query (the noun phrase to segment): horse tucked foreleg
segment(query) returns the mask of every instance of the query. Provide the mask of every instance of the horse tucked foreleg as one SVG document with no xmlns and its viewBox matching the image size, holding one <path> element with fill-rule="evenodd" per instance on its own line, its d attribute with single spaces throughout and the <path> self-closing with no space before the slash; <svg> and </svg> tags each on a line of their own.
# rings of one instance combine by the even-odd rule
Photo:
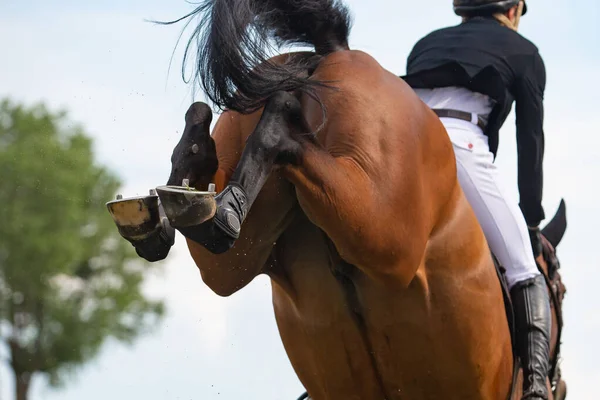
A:
<svg viewBox="0 0 600 400">
<path fill-rule="evenodd" d="M 245 143 L 256 143 L 246 139 L 259 120 L 259 113 L 249 115 L 227 112 L 221 115 L 211 135 L 209 131 L 212 113 L 205 103 L 194 103 L 186 114 L 186 128 L 172 155 L 172 169 L 168 184 L 179 185 L 183 179 L 189 179 L 191 186 L 200 189 L 212 182 L 216 184 L 219 193 L 217 197 L 218 211 L 215 217 L 205 223 L 194 226 L 176 228 L 184 235 L 191 255 L 206 285 L 220 296 L 228 296 L 240 290 L 268 267 L 273 245 L 297 213 L 297 204 L 293 186 L 279 174 L 272 174 L 265 183 L 264 176 L 268 175 L 268 167 L 257 165 L 247 158 L 253 156 L 244 151 Z M 245 220 L 244 228 L 238 235 L 237 230 L 231 231 L 227 224 L 237 218 L 240 222 Z M 236 173 L 236 168 L 242 155 L 244 160 Z M 236 180 L 227 186 L 234 172 Z M 261 127 L 265 125 L 269 116 L 265 115 Z M 254 204 L 251 211 L 249 204 Z"/>
<path fill-rule="evenodd" d="M 213 219 L 197 226 L 186 228 L 178 228 L 184 236 L 200 244 L 213 253 L 218 254 L 225 252 L 231 248 L 239 237 L 242 225 L 247 216 L 250 209 L 277 163 L 298 163 L 299 143 L 283 140 L 289 135 L 288 131 L 294 127 L 290 122 L 301 115 L 290 108 L 291 104 L 274 96 L 266 105 L 255 131 L 249 136 L 235 171 L 224 190 L 216 196 L 217 211 Z"/>
</svg>

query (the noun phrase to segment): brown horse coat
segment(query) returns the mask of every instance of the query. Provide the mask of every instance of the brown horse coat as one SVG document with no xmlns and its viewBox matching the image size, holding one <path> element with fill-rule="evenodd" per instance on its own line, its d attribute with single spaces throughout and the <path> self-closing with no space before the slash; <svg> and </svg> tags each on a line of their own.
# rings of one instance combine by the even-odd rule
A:
<svg viewBox="0 0 600 400">
<path fill-rule="evenodd" d="M 324 58 L 314 73 L 315 78 L 336 82 L 337 91 L 322 88 L 319 94 L 327 109 L 327 123 L 317 136 L 317 143 L 302 139 L 303 157 L 300 165 L 282 167 L 273 172 L 253 205 L 241 231 L 241 237 L 229 252 L 216 256 L 189 239 L 187 244 L 207 286 L 223 297 L 240 290 L 261 272 L 272 277 L 274 310 L 284 346 L 298 376 L 314 400 L 339 399 L 440 399 L 506 399 L 511 386 L 512 353 L 500 286 L 483 233 L 458 184 L 452 148 L 442 124 L 403 81 L 382 68 L 373 58 L 359 51 L 339 51 Z M 236 167 L 245 144 L 260 119 L 260 111 L 249 115 L 225 111 L 212 132 L 220 165 L 215 178 L 221 190 Z M 314 130 L 321 124 L 322 113 L 317 103 L 306 97 L 301 98 L 305 117 Z"/>
<path fill-rule="evenodd" d="M 205 14 L 198 29 L 198 73 L 208 97 L 217 105 L 235 110 L 222 113 L 210 139 L 210 108 L 198 102 L 188 110 L 186 131 L 173 153 L 170 184 L 179 184 L 184 177 L 198 189 L 215 180 L 219 190 L 217 216 L 201 225 L 180 228 L 205 283 L 220 296 L 232 295 L 262 273 L 271 276 L 275 314 L 282 341 L 296 373 L 314 400 L 446 399 L 503 400 L 510 396 L 513 367 L 510 336 L 500 284 L 484 235 L 458 184 L 453 150 L 447 134 L 438 118 L 401 79 L 382 68 L 373 58 L 363 52 L 348 50 L 350 24 L 347 9 L 335 0 L 205 0 L 193 14 Z M 271 39 L 293 44 L 312 44 L 316 53 L 287 54 L 269 60 L 263 47 Z"/>
</svg>

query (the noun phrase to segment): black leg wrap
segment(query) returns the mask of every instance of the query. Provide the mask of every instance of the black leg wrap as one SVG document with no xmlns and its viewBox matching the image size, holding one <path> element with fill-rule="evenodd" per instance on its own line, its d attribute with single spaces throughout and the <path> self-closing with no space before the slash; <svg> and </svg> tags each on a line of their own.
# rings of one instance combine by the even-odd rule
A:
<svg viewBox="0 0 600 400">
<path fill-rule="evenodd" d="M 523 370 L 523 400 L 527 399 L 531 400 L 548 399 L 548 393 L 546 385 L 546 381 L 549 369 L 551 325 L 551 311 L 546 284 L 543 275 L 515 284 L 511 291 L 515 314 L 517 337 L 517 349 Z"/>
<path fill-rule="evenodd" d="M 233 247 L 235 240 L 229 236 L 215 224 L 215 220 L 214 218 L 202 224 L 192 227 L 178 228 L 178 231 L 187 238 L 195 242 L 200 244 L 213 254 L 220 254 L 224 253 Z"/>
<path fill-rule="evenodd" d="M 165 259 L 169 253 L 170 249 L 173 245 L 175 240 L 175 234 L 174 230 L 170 225 L 167 219 L 165 217 L 157 230 L 144 239 L 137 241 L 130 241 L 134 247 L 138 256 L 150 262 L 157 262 Z"/>
<path fill-rule="evenodd" d="M 230 183 L 216 198 L 217 210 L 214 220 L 216 226 L 233 239 L 238 239 L 240 234 L 241 226 L 247 214 L 249 205 L 248 201 L 248 197 L 242 187 L 234 183 Z"/>
<path fill-rule="evenodd" d="M 248 212 L 249 204 L 246 194 L 242 187 L 232 182 L 216 197 L 217 211 L 214 218 L 200 225 L 196 226 L 178 229 L 185 237 L 198 243 L 214 254 L 221 254 L 227 251 L 233 247 L 235 240 L 239 238 L 241 226 Z"/>
</svg>

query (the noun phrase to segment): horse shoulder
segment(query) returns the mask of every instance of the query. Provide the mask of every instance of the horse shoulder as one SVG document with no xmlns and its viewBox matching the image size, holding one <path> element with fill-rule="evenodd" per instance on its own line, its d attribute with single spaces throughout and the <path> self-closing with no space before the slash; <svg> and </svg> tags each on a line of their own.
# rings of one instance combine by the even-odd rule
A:
<svg viewBox="0 0 600 400">
<path fill-rule="evenodd" d="M 371 57 L 362 52 L 342 51 L 325 58 L 314 73 L 315 79 L 333 82 L 337 90 L 319 89 L 319 96 L 326 110 L 326 123 L 318 136 L 318 141 L 332 157 L 327 171 L 318 172 L 324 179 L 331 182 L 331 193 L 325 193 L 327 202 L 334 202 L 333 208 L 348 221 L 359 213 L 354 226 L 356 233 L 339 232 L 339 238 L 334 238 L 346 259 L 368 271 L 373 263 L 371 255 L 378 254 L 382 257 L 376 263 L 380 270 L 370 272 L 386 281 L 392 275 L 404 285 L 411 281 L 424 256 L 429 237 L 456 183 L 456 173 L 450 141 L 434 113 L 423 104 L 411 88 L 400 79 L 384 69 Z M 314 100 L 304 98 L 305 117 L 314 129 L 323 122 L 321 108 Z M 300 202 L 308 213 L 316 213 L 308 208 L 319 204 L 301 197 Z M 325 214 L 321 217 L 323 226 L 330 225 L 332 234 L 338 236 L 334 223 L 327 222 Z M 360 191 L 360 195 L 352 195 L 352 190 Z M 352 198 L 360 201 L 347 201 Z"/>
</svg>

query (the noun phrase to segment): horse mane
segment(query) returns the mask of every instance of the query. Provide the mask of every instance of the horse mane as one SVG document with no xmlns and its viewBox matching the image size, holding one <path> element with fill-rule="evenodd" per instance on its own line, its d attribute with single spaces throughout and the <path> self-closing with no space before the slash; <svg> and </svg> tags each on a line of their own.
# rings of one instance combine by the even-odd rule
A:
<svg viewBox="0 0 600 400">
<path fill-rule="evenodd" d="M 300 91 L 316 97 L 314 89 L 327 83 L 312 79 L 307 72 L 316 69 L 321 57 L 289 57 L 282 63 L 273 63 L 271 58 L 278 49 L 285 45 L 308 45 L 314 47 L 316 55 L 322 56 L 343 48 L 348 48 L 348 39 L 351 27 L 351 23 L 348 9 L 337 0 L 204 0 L 194 11 L 177 20 L 161 24 L 171 24 L 198 16 L 199 21 L 186 46 L 183 70 L 192 47 L 196 47 L 196 68 L 194 79 L 201 85 L 210 101 L 220 110 L 229 109 L 246 114 L 258 110 L 272 94 L 278 91 Z"/>
</svg>

